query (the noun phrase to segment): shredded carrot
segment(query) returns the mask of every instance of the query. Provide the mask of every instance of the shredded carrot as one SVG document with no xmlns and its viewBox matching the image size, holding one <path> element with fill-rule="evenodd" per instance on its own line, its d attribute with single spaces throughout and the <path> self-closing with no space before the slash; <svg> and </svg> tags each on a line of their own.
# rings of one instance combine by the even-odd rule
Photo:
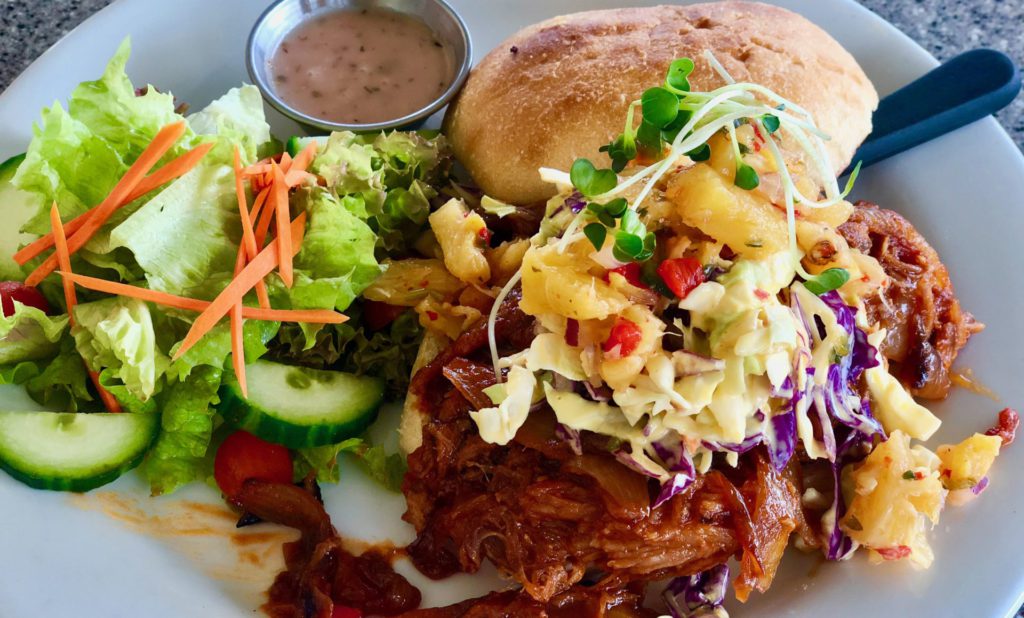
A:
<svg viewBox="0 0 1024 618">
<path fill-rule="evenodd" d="M 104 293 L 135 298 L 145 301 L 186 311 L 202 312 L 210 306 L 211 302 L 191 298 L 178 296 L 163 292 L 83 275 L 59 271 L 59 275 L 86 289 Z M 243 318 L 248 319 L 271 321 L 333 324 L 345 322 L 348 318 L 342 314 L 331 310 L 267 309 L 243 306 L 242 313 Z"/>
<path fill-rule="evenodd" d="M 253 206 L 250 212 L 250 221 L 255 222 L 259 219 L 263 208 L 267 201 L 267 196 L 270 191 L 264 190 L 257 193 Z M 259 239 L 254 235 L 258 249 L 262 247 L 259 246 Z"/>
<path fill-rule="evenodd" d="M 292 169 L 285 177 L 285 182 L 290 189 L 300 185 L 308 179 L 313 179 L 315 183 L 318 177 L 308 172 L 302 171 L 297 172 Z"/>
<path fill-rule="evenodd" d="M 274 199 L 276 225 L 278 248 L 278 267 L 280 276 L 286 287 L 291 288 L 293 284 L 292 246 L 291 239 L 288 229 L 290 218 L 288 191 L 281 168 L 275 166 L 274 173 L 274 184 L 271 190 L 275 192 Z"/>
<path fill-rule="evenodd" d="M 268 233 L 276 210 L 273 205 L 272 188 L 267 186 L 261 191 L 256 200 L 257 204 L 262 203 L 263 207 L 255 232 L 257 246 L 260 250 L 265 246 Z"/>
<path fill-rule="evenodd" d="M 311 176 L 305 172 L 317 154 L 318 145 L 316 141 L 311 141 L 295 158 L 292 162 L 290 167 L 287 171 L 285 178 L 289 187 L 297 186 L 306 178 Z"/>
<path fill-rule="evenodd" d="M 318 145 L 316 141 L 312 140 L 299 152 L 293 160 L 289 171 L 306 171 L 316 156 L 318 149 Z"/>
<path fill-rule="evenodd" d="M 225 288 L 196 319 L 174 356 L 174 360 L 178 358 L 194 345 L 215 326 L 217 322 L 229 312 L 234 304 L 244 297 L 245 293 L 254 287 L 255 283 L 269 274 L 279 264 L 281 235 L 257 255 Z M 290 224 L 290 229 L 286 229 L 284 237 L 288 239 L 290 247 L 299 247 L 305 232 L 306 214 L 302 213 Z"/>
<path fill-rule="evenodd" d="M 242 241 L 240 245 L 240 255 L 244 256 L 242 262 L 254 259 L 258 252 L 247 202 L 244 185 L 244 180 L 241 172 L 240 155 L 237 145 L 234 150 L 234 163 L 236 194 L 242 227 Z M 270 308 L 269 296 L 264 281 L 259 280 L 255 287 L 259 305 L 264 308 Z M 239 269 L 236 265 L 236 274 Z"/>
<path fill-rule="evenodd" d="M 186 174 L 196 166 L 214 146 L 214 142 L 208 142 L 200 145 L 172 160 L 143 179 L 132 193 L 125 199 L 124 204 L 129 203 L 159 187 Z"/>
<path fill-rule="evenodd" d="M 53 202 L 50 213 L 51 228 L 55 242 L 57 259 L 61 269 L 71 273 L 70 259 L 63 225 L 61 221 L 57 203 Z M 73 310 L 77 303 L 76 291 L 73 282 L 64 279 L 62 283 L 70 323 L 74 324 Z"/>
<path fill-rule="evenodd" d="M 272 171 L 269 163 L 256 163 L 246 167 L 242 170 L 244 175 L 249 176 L 260 176 L 270 171 Z"/>
<path fill-rule="evenodd" d="M 243 397 L 247 397 L 247 385 L 245 367 L 245 361 L 243 339 L 243 327 L 244 323 L 241 313 L 242 305 L 240 300 L 232 306 L 230 314 L 230 321 L 232 360 L 233 366 Z"/>
<path fill-rule="evenodd" d="M 277 165 L 282 168 L 283 172 L 286 173 L 290 170 L 293 160 L 290 154 L 286 152 L 283 152 Z"/>
<path fill-rule="evenodd" d="M 57 204 L 54 202 L 51 207 L 50 215 L 51 227 L 56 249 L 56 255 L 61 268 L 71 273 L 70 260 L 64 229 Z M 100 382 L 98 373 L 90 369 L 83 358 L 82 361 L 86 366 L 87 371 L 106 409 L 110 412 L 122 412 L 116 398 L 104 388 Z M 66 305 L 70 323 L 74 324 L 73 310 L 77 303 L 77 299 L 73 281 L 64 278 L 63 285 Z"/>
<path fill-rule="evenodd" d="M 147 147 L 119 181 L 109 195 L 95 208 L 93 213 L 75 234 L 68 239 L 69 254 L 73 254 L 83 247 L 130 194 L 149 171 L 183 134 L 185 130 L 184 120 L 163 127 Z M 56 255 L 51 255 L 26 278 L 25 285 L 36 286 L 58 267 Z"/>
<path fill-rule="evenodd" d="M 171 161 L 142 180 L 135 189 L 119 206 L 124 206 L 162 185 L 183 175 L 192 169 L 205 155 L 212 147 L 213 143 L 200 145 Z M 54 239 L 53 234 L 49 233 L 28 244 L 13 255 L 14 261 L 21 265 L 36 257 L 46 250 L 54 246 Z M 64 224 L 65 235 L 74 235 L 95 212 L 95 207 Z"/>
</svg>

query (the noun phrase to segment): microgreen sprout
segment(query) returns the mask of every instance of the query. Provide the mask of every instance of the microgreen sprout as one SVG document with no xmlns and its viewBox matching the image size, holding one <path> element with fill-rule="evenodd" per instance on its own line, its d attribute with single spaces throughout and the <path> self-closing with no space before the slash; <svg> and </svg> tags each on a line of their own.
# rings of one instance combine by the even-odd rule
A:
<svg viewBox="0 0 1024 618">
<path fill-rule="evenodd" d="M 644 261 L 652 257 L 655 246 L 655 236 L 648 232 L 641 220 L 638 212 L 628 208 L 628 202 L 623 198 L 616 198 L 604 204 L 591 202 L 587 207 L 587 212 L 598 220 L 584 226 L 584 234 L 598 252 L 602 249 L 609 230 L 614 230 L 613 256 L 621 262 Z"/>
<path fill-rule="evenodd" d="M 737 138 L 735 128 L 735 124 L 727 127 L 734 154 L 735 162 L 735 171 L 734 184 L 739 187 L 746 190 L 751 190 L 757 187 L 760 181 L 757 172 L 750 166 L 744 162 L 742 157 L 744 152 Z"/>
<path fill-rule="evenodd" d="M 657 127 L 662 129 L 669 126 L 678 117 L 680 100 L 676 94 L 663 87 L 656 87 L 646 90 L 641 96 L 641 107 L 644 120 Z"/>
<path fill-rule="evenodd" d="M 684 57 L 675 60 L 671 63 L 666 76 L 665 87 L 676 94 L 681 95 L 689 92 L 691 87 L 688 78 L 694 68 L 694 62 L 689 58 Z"/>
<path fill-rule="evenodd" d="M 570 170 L 570 178 L 573 185 L 585 196 L 590 197 L 602 194 L 613 190 L 618 182 L 615 172 L 609 169 L 598 170 L 589 159 L 576 159 Z"/>
<path fill-rule="evenodd" d="M 591 243 L 597 251 L 601 250 L 607 236 L 607 227 L 601 223 L 594 222 L 589 224 L 584 227 L 583 233 Z"/>
<path fill-rule="evenodd" d="M 700 162 L 708 160 L 711 155 L 711 149 L 709 144 L 706 143 L 686 153 L 686 154 L 693 162 Z"/>
<path fill-rule="evenodd" d="M 850 276 L 848 271 L 842 268 L 831 268 L 807 279 L 804 284 L 807 290 L 818 296 L 837 289 L 841 287 L 849 280 Z"/>
</svg>

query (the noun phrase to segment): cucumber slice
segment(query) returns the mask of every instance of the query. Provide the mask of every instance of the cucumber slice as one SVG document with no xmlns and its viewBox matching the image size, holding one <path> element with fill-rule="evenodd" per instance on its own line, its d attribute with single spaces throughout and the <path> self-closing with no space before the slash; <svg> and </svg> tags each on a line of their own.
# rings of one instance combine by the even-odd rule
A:
<svg viewBox="0 0 1024 618">
<path fill-rule="evenodd" d="M 380 378 L 292 366 L 260 360 L 246 366 L 249 399 L 242 397 L 238 383 L 233 377 L 227 378 L 221 388 L 219 412 L 229 422 L 265 440 L 293 448 L 300 448 L 333 444 L 358 434 L 372 423 L 383 400 L 385 382 Z"/>
<path fill-rule="evenodd" d="M 11 257 L 20 247 L 34 239 L 33 235 L 20 233 L 20 228 L 31 218 L 39 212 L 41 200 L 37 195 L 24 192 L 14 187 L 11 180 L 26 156 L 22 154 L 11 158 L 0 164 L 0 213 L 3 223 L 0 227 L 0 279 L 20 280 L 24 277 L 24 273 Z"/>
<path fill-rule="evenodd" d="M 157 414 L 20 412 L 0 412 L 0 466 L 16 479 L 34 488 L 65 491 L 83 492 L 107 484 L 139 464 L 158 433 L 159 419 Z"/>
<path fill-rule="evenodd" d="M 286 151 L 290 156 L 295 157 L 309 142 L 314 141 L 318 142 L 321 147 L 326 145 L 328 138 L 327 136 L 301 137 L 295 136 L 291 136 L 286 143 Z"/>
</svg>

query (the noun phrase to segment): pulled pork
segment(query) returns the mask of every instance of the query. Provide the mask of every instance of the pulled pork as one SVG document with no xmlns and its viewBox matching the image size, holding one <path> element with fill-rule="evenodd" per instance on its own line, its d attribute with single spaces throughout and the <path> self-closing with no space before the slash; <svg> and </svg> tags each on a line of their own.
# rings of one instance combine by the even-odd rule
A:
<svg viewBox="0 0 1024 618">
<path fill-rule="evenodd" d="M 607 595 L 610 599 L 648 581 L 697 573 L 739 554 L 742 568 L 736 583 L 737 595 L 744 600 L 752 589 L 767 590 L 791 534 L 796 530 L 810 546 L 817 543 L 801 512 L 797 461 L 781 474 L 773 472 L 762 449 L 750 454 L 742 466 L 726 475 L 714 470 L 700 477 L 685 491 L 655 509 L 650 509 L 653 488 L 647 479 L 623 466 L 610 453 L 607 437 L 583 433 L 583 454 L 577 454 L 555 434 L 555 416 L 542 406 L 532 412 L 512 442 L 502 447 L 482 441 L 468 411 L 490 403 L 477 394 L 495 381 L 488 371 L 485 324 L 465 333 L 413 378 L 411 390 L 419 399 L 425 420 L 422 445 L 411 455 L 403 489 L 409 506 L 404 518 L 415 526 L 419 537 L 407 550 L 418 570 L 435 579 L 460 571 L 475 572 L 486 558 L 523 587 L 516 597 L 490 596 L 476 602 L 490 605 L 507 601 L 541 608 L 545 613 L 471 613 L 467 604 L 464 613 L 419 614 L 425 616 L 560 615 L 549 608 L 567 595 Z M 532 338 L 532 320 L 518 309 L 519 293 L 513 293 L 499 311 L 495 334 L 504 354 L 525 348 Z M 571 614 L 580 616 L 605 615 L 598 603 L 592 612 Z"/>
<path fill-rule="evenodd" d="M 879 295 L 866 302 L 869 319 L 887 329 L 887 337 L 880 350 L 891 362 L 891 371 L 905 383 L 914 395 L 929 399 L 944 399 L 951 388 L 951 365 L 971 335 L 983 330 L 983 325 L 975 321 L 972 315 L 961 308 L 947 270 L 934 250 L 914 227 L 899 214 L 860 200 L 848 222 L 839 227 L 839 231 L 851 246 L 877 259 L 889 278 L 889 284 Z"/>
<path fill-rule="evenodd" d="M 274 618 L 331 618 L 336 605 L 358 608 L 372 615 L 396 615 L 418 607 L 421 599 L 421 593 L 402 576 L 394 571 L 386 557 L 372 550 L 356 557 L 345 549 L 322 504 L 315 497 L 311 480 L 303 487 L 254 479 L 249 479 L 237 497 L 238 504 L 248 512 L 265 520 L 300 530 L 300 540 L 285 545 L 284 552 L 287 569 L 277 576 L 269 592 L 269 600 L 263 609 Z"/>
</svg>

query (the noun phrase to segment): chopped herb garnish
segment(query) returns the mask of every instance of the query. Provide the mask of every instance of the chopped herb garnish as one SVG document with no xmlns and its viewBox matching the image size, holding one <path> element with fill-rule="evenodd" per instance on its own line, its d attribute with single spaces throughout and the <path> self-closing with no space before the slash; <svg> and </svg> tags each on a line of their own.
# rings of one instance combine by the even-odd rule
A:
<svg viewBox="0 0 1024 618">
<path fill-rule="evenodd" d="M 842 287 L 850 278 L 848 271 L 842 268 L 830 268 L 804 282 L 805 287 L 814 294 L 819 296 L 828 292 Z"/>
<path fill-rule="evenodd" d="M 908 470 L 903 473 L 902 478 L 906 480 L 913 480 L 917 477 L 916 476 L 914 472 L 910 470 Z"/>
<path fill-rule="evenodd" d="M 765 129 L 769 134 L 773 134 L 779 129 L 780 121 L 776 115 L 766 114 L 761 117 L 761 122 Z"/>
</svg>

